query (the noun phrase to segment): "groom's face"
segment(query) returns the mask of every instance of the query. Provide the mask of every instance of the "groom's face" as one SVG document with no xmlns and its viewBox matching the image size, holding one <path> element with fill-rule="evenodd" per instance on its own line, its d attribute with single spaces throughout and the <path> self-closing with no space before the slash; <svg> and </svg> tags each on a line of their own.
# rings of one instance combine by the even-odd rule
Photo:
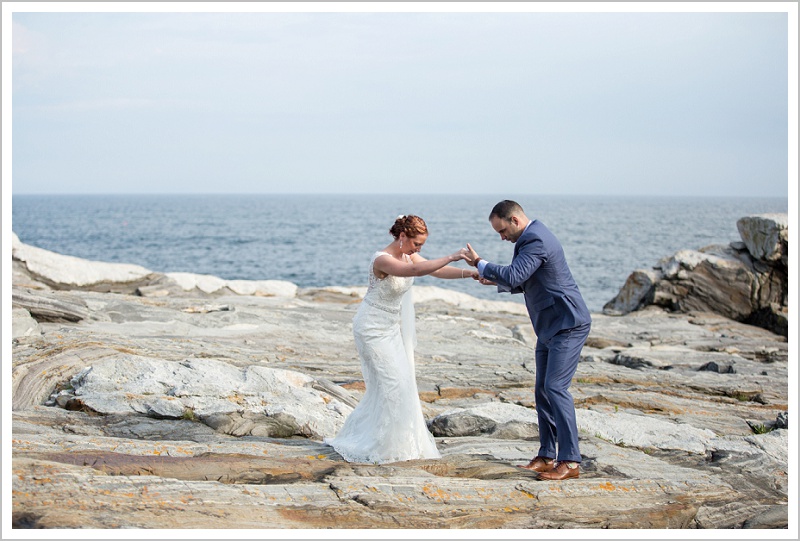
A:
<svg viewBox="0 0 800 541">
<path fill-rule="evenodd" d="M 499 234 L 502 240 L 508 241 L 514 243 L 518 240 L 524 230 L 518 217 L 514 216 L 507 220 L 492 215 L 490 222 L 495 231 Z"/>
</svg>

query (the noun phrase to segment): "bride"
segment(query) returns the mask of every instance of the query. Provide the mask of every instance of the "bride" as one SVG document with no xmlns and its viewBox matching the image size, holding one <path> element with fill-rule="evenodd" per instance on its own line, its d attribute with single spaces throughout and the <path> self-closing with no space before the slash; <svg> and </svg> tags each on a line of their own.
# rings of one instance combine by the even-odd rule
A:
<svg viewBox="0 0 800 541">
<path fill-rule="evenodd" d="M 462 269 L 446 265 L 464 258 L 467 249 L 433 260 L 427 260 L 418 254 L 428 237 L 427 226 L 422 218 L 411 215 L 398 217 L 390 231 L 395 240 L 382 250 L 375 253 L 370 261 L 368 290 L 353 320 L 353 331 L 366 389 L 363 397 L 334 439 L 325 439 L 346 461 L 376 464 L 408 460 L 440 457 L 432 435 L 428 430 L 421 410 L 415 376 L 414 357 L 415 336 L 413 303 L 410 295 L 414 276 L 432 275 L 444 279 L 473 278 L 476 269 Z"/>
</svg>

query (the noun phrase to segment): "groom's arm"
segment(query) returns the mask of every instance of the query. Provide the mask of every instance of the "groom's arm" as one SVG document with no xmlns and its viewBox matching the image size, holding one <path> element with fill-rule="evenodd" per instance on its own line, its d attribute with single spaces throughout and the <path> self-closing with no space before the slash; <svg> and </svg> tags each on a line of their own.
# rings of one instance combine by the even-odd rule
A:
<svg viewBox="0 0 800 541">
<path fill-rule="evenodd" d="M 536 239 L 520 247 L 516 256 L 510 265 L 501 265 L 485 261 L 479 258 L 476 263 L 480 276 L 495 282 L 506 290 L 513 292 L 521 292 L 521 287 L 546 260 L 546 256 L 542 242 Z"/>
</svg>

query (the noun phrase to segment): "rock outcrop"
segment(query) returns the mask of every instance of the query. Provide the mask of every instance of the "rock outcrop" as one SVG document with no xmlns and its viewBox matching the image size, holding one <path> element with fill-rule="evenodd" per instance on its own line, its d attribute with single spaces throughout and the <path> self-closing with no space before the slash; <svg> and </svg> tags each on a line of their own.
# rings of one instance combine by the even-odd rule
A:
<svg viewBox="0 0 800 541">
<path fill-rule="evenodd" d="M 234 294 L 244 295 L 293 297 L 299 288 L 291 282 L 280 280 L 227 280 L 214 276 L 183 272 L 161 273 L 152 271 L 137 265 L 86 260 L 45 250 L 22 243 L 16 234 L 12 232 L 12 256 L 15 285 L 23 285 L 37 289 L 76 290 L 122 293 L 150 297 L 177 296 L 211 297 Z"/>
<path fill-rule="evenodd" d="M 315 529 L 342 528 L 426 529 L 633 528 L 796 528 L 789 500 L 789 385 L 789 350 L 786 337 L 707 311 L 674 312 L 650 305 L 623 315 L 593 314 L 593 327 L 571 388 L 576 402 L 582 457 L 581 478 L 552 484 L 521 468 L 539 450 L 534 391 L 534 337 L 523 306 L 516 303 L 484 301 L 430 287 L 417 289 L 417 377 L 424 414 L 443 458 L 378 465 L 345 463 L 322 439 L 333 435 L 365 390 L 352 336 L 351 320 L 365 288 L 308 288 L 269 296 L 170 286 L 149 297 L 136 292 L 154 279 L 116 286 L 67 285 L 48 273 L 30 273 L 40 255 L 23 246 L 14 279 L 13 337 L 11 367 L 11 457 L 9 473 L 12 528 Z"/>
<path fill-rule="evenodd" d="M 106 415 L 138 414 L 161 419 L 194 419 L 224 433 L 238 436 L 249 435 L 271 437 L 303 436 L 320 440 L 337 432 L 357 401 L 342 389 L 299 372 L 254 365 L 241 368 L 214 359 L 192 358 L 177 362 L 129 354 L 120 354 L 93 363 L 70 379 L 67 388 L 59 391 L 46 405 L 56 405 L 72 410 L 84 410 Z"/>
<path fill-rule="evenodd" d="M 672 256 L 662 259 L 653 269 L 633 271 L 617 296 L 606 304 L 602 310 L 607 314 L 624 314 L 651 305 L 659 306 L 675 312 L 708 311 L 739 321 L 763 327 L 783 336 L 788 336 L 788 217 L 784 214 L 767 214 L 743 217 L 736 223 L 742 239 L 727 246 L 713 245 L 697 250 L 681 250 Z"/>
</svg>

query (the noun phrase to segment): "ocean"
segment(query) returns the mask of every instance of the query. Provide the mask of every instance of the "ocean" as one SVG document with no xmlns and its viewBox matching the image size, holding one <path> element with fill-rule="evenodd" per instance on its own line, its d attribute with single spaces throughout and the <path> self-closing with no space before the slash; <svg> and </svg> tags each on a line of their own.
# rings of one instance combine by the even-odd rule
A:
<svg viewBox="0 0 800 541">
<path fill-rule="evenodd" d="M 226 279 L 262 280 L 267 279 L 288 280 L 302 287 L 367 285 L 367 265 L 374 251 L 384 248 L 392 239 L 388 231 L 398 214 L 417 214 L 427 222 L 430 237 L 420 253 L 428 259 L 450 254 L 469 242 L 484 259 L 502 264 L 510 262 L 514 245 L 500 240 L 488 222 L 488 213 L 497 201 L 507 198 L 518 201 L 530 217 L 542 220 L 563 243 L 567 261 L 591 311 L 597 312 L 616 295 L 632 270 L 650 267 L 681 249 L 692 249 L 739 240 L 736 221 L 748 214 L 788 213 L 788 198 L 563 196 L 515 195 L 319 195 L 14 195 L 12 201 L 12 228 L 24 244 L 91 260 L 136 264 L 157 272 L 188 272 L 213 275 Z M 470 280 L 442 280 L 426 276 L 415 280 L 416 285 L 434 285 L 493 300 L 522 300 L 520 295 L 499 295 L 495 289 Z"/>
</svg>

